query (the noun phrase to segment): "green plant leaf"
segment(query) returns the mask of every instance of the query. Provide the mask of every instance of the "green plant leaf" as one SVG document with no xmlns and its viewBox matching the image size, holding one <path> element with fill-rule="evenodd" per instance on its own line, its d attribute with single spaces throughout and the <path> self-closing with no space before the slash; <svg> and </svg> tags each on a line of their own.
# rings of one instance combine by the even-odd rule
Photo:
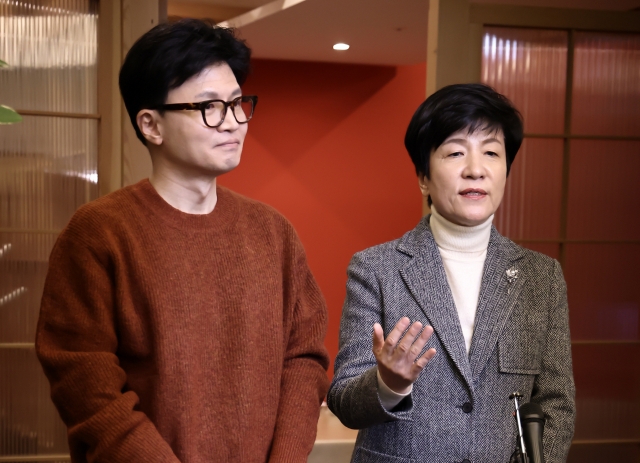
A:
<svg viewBox="0 0 640 463">
<path fill-rule="evenodd" d="M 15 111 L 11 108 L 4 105 L 0 105 L 0 124 L 11 124 L 22 121 L 22 117 Z"/>
<path fill-rule="evenodd" d="M 0 61 L 0 68 L 8 67 L 9 65 L 5 61 L 1 60 Z"/>
</svg>

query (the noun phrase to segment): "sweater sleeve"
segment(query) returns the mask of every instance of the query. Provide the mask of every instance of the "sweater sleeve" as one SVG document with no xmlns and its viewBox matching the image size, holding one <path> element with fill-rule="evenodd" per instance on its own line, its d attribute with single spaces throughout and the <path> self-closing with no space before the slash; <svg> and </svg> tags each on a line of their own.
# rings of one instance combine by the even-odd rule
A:
<svg viewBox="0 0 640 463">
<path fill-rule="evenodd" d="M 304 249 L 292 230 L 292 265 L 285 266 L 284 278 L 295 282 L 291 290 L 291 299 L 288 304 L 292 309 L 285 309 L 285 321 L 286 345 L 280 391 L 278 413 L 269 462 L 294 462 L 305 463 L 313 447 L 317 430 L 317 424 L 321 403 L 327 391 L 328 385 L 327 372 L 329 361 L 324 342 L 327 326 L 327 311 L 324 299 L 307 263 Z"/>
<path fill-rule="evenodd" d="M 36 337 L 36 352 L 51 386 L 51 397 L 68 429 L 68 437 L 72 461 L 123 463 L 128 462 L 154 462 L 179 463 L 174 453 L 146 415 L 136 409 L 139 399 L 133 391 L 126 391 L 127 375 L 119 365 L 117 354 L 118 340 L 115 325 L 115 300 L 114 269 L 106 245 L 97 250 L 97 239 L 90 239 L 94 246 L 89 245 L 91 231 L 86 226 L 82 227 L 72 220 L 55 245 L 51 255 L 41 305 Z"/>
</svg>

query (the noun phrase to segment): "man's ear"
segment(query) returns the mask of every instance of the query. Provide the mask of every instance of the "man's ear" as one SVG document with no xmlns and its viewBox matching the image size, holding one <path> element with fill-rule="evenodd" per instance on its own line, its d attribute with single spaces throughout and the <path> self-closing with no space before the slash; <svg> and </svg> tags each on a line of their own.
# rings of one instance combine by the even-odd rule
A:
<svg viewBox="0 0 640 463">
<path fill-rule="evenodd" d="M 159 145 L 163 142 L 162 131 L 160 125 L 160 116 L 156 110 L 143 109 L 138 112 L 136 117 L 136 121 L 140 131 L 149 144 Z"/>
<path fill-rule="evenodd" d="M 423 196 L 423 197 L 428 198 L 429 196 L 429 191 L 428 180 L 425 174 L 424 173 L 420 173 L 419 175 L 418 173 L 418 181 L 419 187 Z"/>
</svg>

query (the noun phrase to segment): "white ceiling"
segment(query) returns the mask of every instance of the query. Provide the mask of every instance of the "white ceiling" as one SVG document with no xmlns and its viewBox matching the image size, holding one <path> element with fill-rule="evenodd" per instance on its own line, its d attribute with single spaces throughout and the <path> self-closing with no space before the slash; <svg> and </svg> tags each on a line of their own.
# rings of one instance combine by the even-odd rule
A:
<svg viewBox="0 0 640 463">
<path fill-rule="evenodd" d="M 426 61 L 426 49 L 428 0 L 296 0 L 298 3 L 279 12 L 250 23 L 240 28 L 240 34 L 252 48 L 254 57 L 274 59 L 340 62 L 387 65 L 413 64 Z M 640 8 L 640 0 L 470 0 L 476 3 L 494 3 L 531 6 L 627 11 Z M 168 0 L 175 3 L 186 2 L 251 9 L 278 2 L 285 6 L 288 0 L 175 0 Z M 351 47 L 348 51 L 339 52 L 332 49 L 332 45 L 338 42 L 348 43 Z"/>
<path fill-rule="evenodd" d="M 428 0 L 306 0 L 285 10 L 240 28 L 240 34 L 252 48 L 255 56 L 261 58 L 341 62 L 375 64 L 412 64 L 425 61 Z M 337 42 L 349 43 L 351 49 L 339 53 L 331 48 Z"/>
</svg>

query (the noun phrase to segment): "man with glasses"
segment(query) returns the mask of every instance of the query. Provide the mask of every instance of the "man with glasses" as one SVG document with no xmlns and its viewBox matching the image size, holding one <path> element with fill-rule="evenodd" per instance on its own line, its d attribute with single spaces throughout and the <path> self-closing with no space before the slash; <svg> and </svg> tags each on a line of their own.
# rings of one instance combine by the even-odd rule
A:
<svg viewBox="0 0 640 463">
<path fill-rule="evenodd" d="M 273 209 L 216 185 L 217 177 L 237 167 L 249 123 L 259 98 L 240 92 L 249 68 L 250 50 L 229 31 L 192 19 L 155 27 L 132 46 L 120 73 L 120 89 L 137 136 L 148 148 L 154 168 L 151 177 L 81 207 L 60 236 L 52 252 L 40 312 L 36 343 L 37 355 L 50 382 L 52 398 L 67 428 L 72 462 L 305 462 L 314 442 L 319 406 L 326 392 L 328 358 L 323 343 L 327 323 L 325 303 L 306 262 L 305 253 L 291 225 Z"/>
</svg>

